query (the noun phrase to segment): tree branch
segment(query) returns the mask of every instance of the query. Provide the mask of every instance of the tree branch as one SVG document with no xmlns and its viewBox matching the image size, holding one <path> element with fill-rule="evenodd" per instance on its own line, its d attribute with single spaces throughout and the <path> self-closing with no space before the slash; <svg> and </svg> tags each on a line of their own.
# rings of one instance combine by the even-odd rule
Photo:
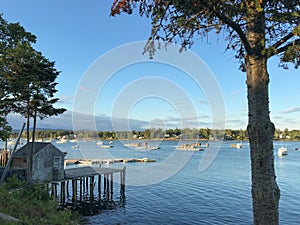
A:
<svg viewBox="0 0 300 225">
<path fill-rule="evenodd" d="M 270 57 L 276 54 L 282 53 L 282 52 L 286 51 L 289 47 L 295 45 L 299 45 L 300 47 L 300 39 L 299 39 L 295 40 L 295 41 L 288 44 L 278 49 L 270 55 Z"/>
<path fill-rule="evenodd" d="M 269 50 L 270 49 L 276 49 L 287 41 L 294 36 L 293 31 L 291 31 L 291 32 L 278 41 L 267 49 L 268 52 Z M 298 29 L 300 26 L 298 26 L 294 29 Z"/>
<path fill-rule="evenodd" d="M 216 16 L 222 21 L 226 24 L 228 25 L 237 33 L 245 47 L 246 51 L 248 54 L 251 53 L 252 49 L 245 34 L 239 25 L 234 22 L 234 21 L 222 14 L 218 12 L 216 12 Z"/>
</svg>

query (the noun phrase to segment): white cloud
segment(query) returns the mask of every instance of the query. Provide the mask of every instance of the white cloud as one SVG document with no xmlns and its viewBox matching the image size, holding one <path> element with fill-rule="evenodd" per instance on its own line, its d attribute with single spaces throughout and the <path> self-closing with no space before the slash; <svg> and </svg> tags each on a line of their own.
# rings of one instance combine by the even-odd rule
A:
<svg viewBox="0 0 300 225">
<path fill-rule="evenodd" d="M 292 107 L 294 108 L 290 108 L 286 110 L 282 111 L 282 113 L 291 113 L 300 112 L 300 107 Z"/>
</svg>

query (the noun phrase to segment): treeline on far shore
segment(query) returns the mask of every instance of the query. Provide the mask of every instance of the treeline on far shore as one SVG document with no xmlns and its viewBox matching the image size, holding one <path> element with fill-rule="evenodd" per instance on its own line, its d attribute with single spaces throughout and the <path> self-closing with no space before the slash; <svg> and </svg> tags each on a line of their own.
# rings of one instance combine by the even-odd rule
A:
<svg viewBox="0 0 300 225">
<path fill-rule="evenodd" d="M 156 129 L 146 129 L 142 131 L 76 131 L 59 129 L 55 130 L 36 130 L 36 140 L 51 139 L 49 140 L 65 138 L 70 139 L 204 139 L 211 140 L 215 139 L 232 140 L 247 140 L 248 136 L 247 131 L 242 129 L 213 129 L 207 128 L 193 129 L 187 128 L 181 129 L 177 128 L 173 129 L 168 129 L 164 130 L 160 128 Z M 289 131 L 286 127 L 284 130 L 276 129 L 274 135 L 274 140 L 300 140 L 300 130 L 293 130 Z M 12 132 L 10 138 L 15 138 L 18 136 L 18 132 Z M 22 135 L 22 139 L 26 137 L 25 131 Z"/>
</svg>

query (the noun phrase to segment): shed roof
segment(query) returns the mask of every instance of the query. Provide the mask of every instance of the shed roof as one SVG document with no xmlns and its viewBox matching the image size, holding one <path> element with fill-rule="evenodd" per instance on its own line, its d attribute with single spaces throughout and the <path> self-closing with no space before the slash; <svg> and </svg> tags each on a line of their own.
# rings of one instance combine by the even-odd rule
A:
<svg viewBox="0 0 300 225">
<path fill-rule="evenodd" d="M 32 148 L 34 143 L 35 147 L 35 152 L 38 152 L 47 147 L 52 147 L 50 148 L 62 154 L 64 154 L 64 152 L 63 152 L 51 143 L 47 142 L 30 142 L 28 143 L 27 143 L 23 146 L 15 151 L 13 158 L 14 157 L 18 158 L 20 157 L 24 157 L 24 153 L 26 156 L 27 150 L 27 145 L 30 148 Z"/>
</svg>

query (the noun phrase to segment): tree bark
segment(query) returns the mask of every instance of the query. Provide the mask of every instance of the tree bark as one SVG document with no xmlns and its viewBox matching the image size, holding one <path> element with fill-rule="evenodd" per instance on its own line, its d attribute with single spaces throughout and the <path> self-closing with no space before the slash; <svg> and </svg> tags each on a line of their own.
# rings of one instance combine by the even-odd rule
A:
<svg viewBox="0 0 300 225">
<path fill-rule="evenodd" d="M 30 139 L 30 112 L 29 105 L 29 101 L 28 99 L 27 106 L 27 112 L 26 119 L 27 139 L 27 171 L 27 183 L 31 183 L 32 173 L 32 151 L 33 149 L 29 147 Z"/>
<path fill-rule="evenodd" d="M 253 221 L 255 225 L 274 225 L 279 223 L 278 214 L 278 208 L 280 195 L 280 191 L 277 185 L 274 166 L 274 155 L 273 140 L 275 129 L 274 125 L 271 121 L 269 115 L 269 95 L 268 91 L 269 81 L 269 75 L 267 71 L 267 58 L 262 55 L 262 51 L 265 46 L 265 18 L 263 5 L 258 5 L 252 0 L 246 1 L 249 5 L 247 18 L 246 33 L 251 49 L 247 54 L 245 60 L 247 77 L 248 107 L 248 125 L 247 129 L 250 143 L 251 161 L 252 185 L 253 217 Z"/>
<path fill-rule="evenodd" d="M 33 122 L 32 137 L 32 141 L 34 144 L 35 140 L 36 127 L 37 117 L 37 111 L 36 110 L 34 111 Z"/>
<path fill-rule="evenodd" d="M 30 119 L 29 112 L 30 114 L 29 109 L 27 109 L 26 122 L 26 135 L 27 143 L 31 142 L 30 141 Z"/>
<path fill-rule="evenodd" d="M 247 127 L 250 142 L 251 160 L 252 184 L 253 211 L 254 223 L 258 225 L 267 224 L 278 224 L 278 207 L 280 195 L 279 189 L 277 185 L 274 167 L 273 138 L 275 128 L 269 117 L 269 107 L 268 88 L 269 78 L 266 68 L 266 60 L 258 60 L 248 56 L 247 67 L 248 104 L 249 110 L 249 118 L 248 129 Z"/>
</svg>

